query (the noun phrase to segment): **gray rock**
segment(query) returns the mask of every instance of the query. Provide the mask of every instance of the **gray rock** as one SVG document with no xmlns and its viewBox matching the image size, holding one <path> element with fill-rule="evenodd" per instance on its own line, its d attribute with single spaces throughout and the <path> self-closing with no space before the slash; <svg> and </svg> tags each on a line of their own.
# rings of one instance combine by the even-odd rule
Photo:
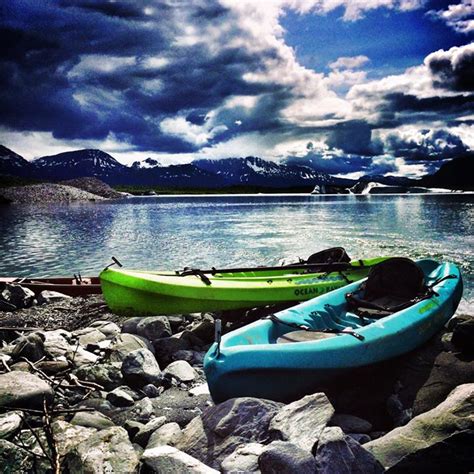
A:
<svg viewBox="0 0 474 474">
<path fill-rule="evenodd" d="M 113 405 L 117 407 L 128 407 L 134 405 L 134 400 L 126 391 L 119 387 L 118 387 L 107 394 L 106 399 Z"/>
<path fill-rule="evenodd" d="M 205 351 L 185 350 L 179 350 L 172 355 L 173 360 L 184 360 L 193 365 L 198 366 L 202 366 L 206 352 Z"/>
<path fill-rule="evenodd" d="M 75 448 L 82 442 L 88 439 L 92 435 L 96 433 L 96 429 L 89 427 L 85 427 L 69 423 L 64 420 L 55 420 L 52 425 L 56 447 L 59 455 L 60 459 L 64 458 L 67 454 Z"/>
<path fill-rule="evenodd" d="M 155 415 L 152 403 L 149 398 L 145 397 L 134 404 L 133 406 L 125 408 L 118 408 L 108 414 L 112 420 L 116 425 L 122 425 L 128 420 L 132 419 L 139 422 L 146 423 Z"/>
<path fill-rule="evenodd" d="M 67 352 L 73 349 L 69 341 L 73 334 L 61 329 L 52 331 L 46 331 L 42 333 L 44 337 L 44 349 L 47 354 L 52 357 L 58 357 L 65 356 Z"/>
<path fill-rule="evenodd" d="M 268 436 L 268 427 L 271 420 L 282 404 L 276 402 L 247 397 L 228 400 L 216 406 L 210 407 L 205 410 L 201 418 L 196 416 L 184 429 L 182 436 L 176 444 L 177 448 L 182 450 L 214 468 L 218 469 L 222 460 L 234 451 L 238 446 L 251 442 L 260 442 L 266 440 Z"/>
<path fill-rule="evenodd" d="M 53 394 L 53 390 L 49 385 L 37 376 L 27 372 L 13 371 L 4 374 L 0 374 L 0 407 L 38 408 L 42 408 L 44 399 L 48 403 L 52 402 Z"/>
<path fill-rule="evenodd" d="M 129 434 L 129 438 L 132 440 L 140 430 L 144 428 L 145 424 L 134 420 L 126 420 L 123 426 Z"/>
<path fill-rule="evenodd" d="M 204 320 L 194 325 L 190 331 L 193 335 L 200 339 L 204 344 L 209 344 L 214 342 L 214 322 L 208 320 Z"/>
<path fill-rule="evenodd" d="M 111 419 L 101 413 L 97 411 L 91 412 L 85 412 L 77 412 L 73 417 L 70 422 L 72 425 L 76 425 L 85 427 L 94 428 L 98 430 L 106 429 L 115 426 Z"/>
<path fill-rule="evenodd" d="M 129 353 L 135 350 L 144 348 L 149 350 L 152 352 L 154 351 L 153 347 L 150 342 L 143 338 L 134 334 L 122 333 L 117 336 L 112 344 L 108 349 L 108 357 L 109 361 L 113 363 L 118 362 L 122 362 L 126 358 Z"/>
<path fill-rule="evenodd" d="M 159 396 L 164 391 L 163 387 L 158 387 L 153 384 L 147 384 L 141 389 L 144 394 L 148 397 L 151 398 L 155 398 Z"/>
<path fill-rule="evenodd" d="M 121 333 L 121 329 L 118 325 L 111 321 L 105 321 L 99 320 L 90 324 L 91 328 L 97 329 L 105 335 L 109 339 L 117 336 Z"/>
<path fill-rule="evenodd" d="M 94 354 L 80 346 L 77 346 L 70 350 L 66 353 L 66 357 L 75 367 L 79 367 L 85 365 L 91 364 L 95 364 L 99 359 L 98 355 Z"/>
<path fill-rule="evenodd" d="M 311 453 L 291 443 L 283 441 L 274 441 L 264 449 L 258 460 L 260 470 L 262 474 L 314 474 L 316 471 L 316 462 Z"/>
<path fill-rule="evenodd" d="M 90 344 L 95 344 L 106 339 L 106 336 L 102 332 L 95 328 L 90 327 L 82 329 L 73 332 L 73 335 L 77 336 L 78 340 L 81 345 L 85 347 Z"/>
<path fill-rule="evenodd" d="M 213 469 L 185 453 L 173 447 L 165 445 L 145 450 L 141 459 L 143 463 L 157 473 L 190 474 L 218 474 L 219 471 Z"/>
<path fill-rule="evenodd" d="M 196 371 L 193 369 L 189 363 L 183 360 L 178 360 L 170 364 L 165 368 L 164 373 L 170 374 L 172 376 L 180 382 L 186 383 L 191 382 L 196 379 L 197 375 Z"/>
<path fill-rule="evenodd" d="M 0 466 L 2 474 L 16 474 L 26 472 L 31 472 L 34 464 L 33 456 L 27 451 L 6 440 L 0 439 Z"/>
<path fill-rule="evenodd" d="M 147 444 L 146 448 L 148 449 L 159 446 L 163 445 L 167 445 L 174 446 L 179 440 L 182 434 L 181 429 L 177 423 L 173 422 L 171 423 L 167 423 L 162 426 L 153 432 L 150 437 Z"/>
<path fill-rule="evenodd" d="M 413 412 L 414 416 L 418 415 L 432 409 L 445 400 L 449 393 L 456 387 L 461 384 L 468 383 L 474 383 L 474 365 L 472 357 L 460 357 L 456 353 L 442 352 L 437 356 L 430 374 L 427 380 L 417 393 L 413 407 Z"/>
<path fill-rule="evenodd" d="M 33 291 L 18 284 L 14 283 L 6 283 L 3 290 L 1 290 L 0 295 L 0 300 L 1 300 L 10 305 L 12 305 L 17 309 L 27 308 L 33 304 L 35 297 L 35 295 Z"/>
<path fill-rule="evenodd" d="M 111 390 L 123 384 L 123 379 L 120 365 L 108 363 L 102 363 L 91 366 L 91 365 L 78 368 L 75 372 L 79 379 L 95 383 L 100 385 L 106 389 L 104 390 Z"/>
<path fill-rule="evenodd" d="M 210 393 L 209 388 L 207 382 L 200 384 L 190 389 L 188 393 L 192 396 L 205 395 L 209 395 Z"/>
<path fill-rule="evenodd" d="M 369 433 L 373 428 L 371 423 L 363 419 L 353 415 L 345 414 L 340 414 L 336 413 L 330 420 L 329 425 L 334 426 L 338 426 L 346 433 Z"/>
<path fill-rule="evenodd" d="M 21 412 L 13 411 L 15 412 L 8 412 L 0 415 L 0 439 L 8 439 L 14 436 L 20 430 L 22 423 L 22 416 Z"/>
<path fill-rule="evenodd" d="M 177 422 L 182 428 L 194 418 L 202 414 L 205 409 L 211 404 L 211 400 L 210 396 L 205 394 L 192 397 L 185 391 L 172 387 L 164 392 L 158 397 L 152 399 L 155 416 L 166 416 L 168 422 Z"/>
<path fill-rule="evenodd" d="M 459 386 L 450 393 L 446 400 L 433 409 L 414 418 L 407 425 L 394 429 L 382 437 L 364 445 L 382 464 L 386 468 L 394 472 L 399 472 L 405 464 L 412 468 L 416 467 L 417 472 L 425 472 L 425 467 L 429 471 L 435 464 L 433 454 L 438 448 L 442 448 L 444 443 L 453 452 L 459 451 L 464 454 L 464 470 L 472 469 L 474 465 L 474 453 L 471 446 L 469 453 L 464 452 L 462 443 L 472 438 L 474 430 L 474 383 Z M 450 455 L 448 463 L 452 463 L 449 472 L 465 472 L 461 469 L 455 469 L 454 458 Z"/>
<path fill-rule="evenodd" d="M 47 304 L 67 299 L 72 299 L 72 297 L 59 292 L 48 290 L 43 290 L 40 294 L 37 299 L 38 300 L 38 304 Z"/>
<path fill-rule="evenodd" d="M 160 417 L 154 418 L 147 422 L 138 432 L 133 439 L 133 442 L 136 443 L 142 447 L 146 447 L 151 435 L 157 430 L 164 425 L 166 421 L 166 417 L 162 416 Z"/>
<path fill-rule="evenodd" d="M 45 356 L 44 341 L 44 336 L 40 333 L 32 333 L 28 335 L 18 338 L 11 354 L 13 359 L 17 360 L 23 357 L 27 358 L 30 362 L 37 362 Z"/>
<path fill-rule="evenodd" d="M 127 473 L 134 473 L 137 469 L 139 461 L 138 457 L 132 445 L 129 440 L 128 435 L 125 429 L 118 427 L 111 428 L 94 433 L 72 450 L 65 458 L 65 466 L 72 472 L 94 474 L 102 474 L 106 472 Z"/>
<path fill-rule="evenodd" d="M 269 426 L 270 434 L 273 439 L 279 439 L 290 442 L 307 451 L 311 452 L 323 430 L 334 415 L 334 409 L 324 393 L 317 393 L 315 394 L 306 396 L 281 408 L 271 421 Z"/>
<path fill-rule="evenodd" d="M 315 457 L 316 461 L 318 474 L 374 474 L 383 473 L 384 469 L 374 456 L 363 448 L 362 446 L 349 436 L 345 435 L 343 431 L 338 427 L 326 427 L 319 439 Z"/>
<path fill-rule="evenodd" d="M 387 411 L 393 422 L 394 426 L 401 426 L 407 423 L 412 417 L 412 408 L 405 409 L 403 404 L 398 394 L 392 394 L 387 400 Z"/>
<path fill-rule="evenodd" d="M 138 324 L 143 318 L 144 317 L 130 317 L 132 318 L 127 318 L 122 324 L 122 333 L 136 334 L 136 328 Z"/>
<path fill-rule="evenodd" d="M 129 386 L 140 388 L 159 379 L 161 372 L 160 368 L 153 354 L 147 349 L 142 348 L 133 351 L 128 354 L 124 360 L 121 368 L 124 379 Z"/>
<path fill-rule="evenodd" d="M 172 336 L 174 337 L 161 338 L 154 341 L 153 344 L 155 351 L 155 356 L 157 360 L 161 366 L 166 366 L 174 360 L 174 354 L 180 351 L 184 350 L 188 350 L 191 348 L 191 344 L 186 340 L 176 336 Z"/>
<path fill-rule="evenodd" d="M 258 463 L 259 457 L 265 448 L 265 446 L 259 443 L 249 443 L 239 447 L 222 461 L 221 466 L 222 473 L 228 474 L 249 473 L 247 474 L 256 473 L 260 473 L 260 469 Z"/>
<path fill-rule="evenodd" d="M 145 338 L 151 341 L 164 337 L 168 337 L 172 335 L 171 327 L 169 322 L 166 316 L 154 316 L 142 318 L 139 322 L 136 327 L 136 334 Z"/>
</svg>

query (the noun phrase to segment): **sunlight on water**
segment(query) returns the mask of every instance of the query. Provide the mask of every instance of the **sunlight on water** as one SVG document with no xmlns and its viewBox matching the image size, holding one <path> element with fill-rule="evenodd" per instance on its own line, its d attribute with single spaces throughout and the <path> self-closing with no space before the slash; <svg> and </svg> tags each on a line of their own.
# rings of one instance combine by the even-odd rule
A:
<svg viewBox="0 0 474 474">
<path fill-rule="evenodd" d="M 27 276 L 70 275 L 74 273 L 97 274 L 115 256 L 127 267 L 151 269 L 177 269 L 187 266 L 216 266 L 273 264 L 283 257 L 306 257 L 318 250 L 333 246 L 343 246 L 353 258 L 387 255 L 404 255 L 414 258 L 428 257 L 456 262 L 461 267 L 466 283 L 465 297 L 471 302 L 474 297 L 474 199 L 472 195 L 332 196 L 258 196 L 171 197 L 134 198 L 123 201 L 61 205 L 27 206 L 0 206 L 0 275 Z"/>
</svg>

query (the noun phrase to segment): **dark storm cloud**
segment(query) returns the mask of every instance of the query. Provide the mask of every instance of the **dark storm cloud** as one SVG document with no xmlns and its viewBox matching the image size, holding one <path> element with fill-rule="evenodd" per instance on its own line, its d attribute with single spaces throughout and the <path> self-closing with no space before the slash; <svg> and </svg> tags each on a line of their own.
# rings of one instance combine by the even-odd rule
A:
<svg viewBox="0 0 474 474">
<path fill-rule="evenodd" d="M 474 91 L 474 48 L 467 47 L 459 51 L 455 49 L 447 51 L 440 51 L 430 54 L 426 59 L 426 63 L 433 77 L 433 82 L 436 87 L 458 91 Z"/>
<path fill-rule="evenodd" d="M 403 157 L 408 160 L 422 161 L 427 160 L 433 161 L 453 158 L 469 150 L 460 137 L 446 130 L 438 130 L 434 131 L 428 130 L 422 130 L 419 137 L 413 138 L 408 138 L 395 134 L 388 135 L 385 140 L 385 146 L 387 150 L 395 156 Z"/>
<path fill-rule="evenodd" d="M 347 153 L 353 154 L 366 155 L 366 156 L 377 155 L 383 152 L 381 146 L 376 142 L 372 142 L 372 127 L 366 122 L 362 120 L 354 120 L 337 124 L 330 133 L 326 143 L 329 147 L 340 149 Z"/>
<path fill-rule="evenodd" d="M 166 136 L 160 131 L 159 124 L 164 118 L 180 114 L 204 117 L 209 111 L 221 105 L 226 98 L 234 95 L 263 96 L 255 112 L 245 124 L 246 130 L 265 130 L 278 128 L 281 108 L 288 103 L 288 95 L 273 83 L 247 82 L 241 78 L 245 72 L 258 71 L 264 59 L 274 57 L 277 53 L 271 50 L 252 53 L 243 48 L 226 47 L 227 39 L 239 32 L 236 28 L 222 34 L 218 51 L 211 51 L 205 43 L 175 46 L 184 22 L 190 18 L 197 31 L 213 22 L 223 21 L 229 12 L 216 2 L 186 3 L 175 2 L 170 6 L 164 2 L 148 1 L 111 2 L 99 1 L 54 1 L 18 0 L 0 6 L 0 111 L 0 124 L 18 130 L 51 131 L 56 138 L 88 138 L 103 139 L 111 132 L 121 139 L 132 143 L 137 149 L 176 152 L 196 151 L 196 146 L 175 136 Z M 165 58 L 159 67 L 149 63 L 147 58 Z M 237 132 L 235 124 L 229 122 L 227 136 Z M 261 114 L 257 124 L 256 113 Z"/>
</svg>

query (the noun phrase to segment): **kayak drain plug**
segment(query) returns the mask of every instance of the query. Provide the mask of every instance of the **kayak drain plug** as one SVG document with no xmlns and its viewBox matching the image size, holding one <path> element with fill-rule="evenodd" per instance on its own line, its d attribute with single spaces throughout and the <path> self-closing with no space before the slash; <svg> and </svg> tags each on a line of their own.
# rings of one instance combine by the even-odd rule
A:
<svg viewBox="0 0 474 474">
<path fill-rule="evenodd" d="M 215 332 L 215 343 L 217 344 L 216 353 L 217 358 L 220 354 L 220 345 L 222 334 L 222 324 L 220 319 L 216 319 L 215 322 L 215 328 L 214 326 Z"/>
</svg>

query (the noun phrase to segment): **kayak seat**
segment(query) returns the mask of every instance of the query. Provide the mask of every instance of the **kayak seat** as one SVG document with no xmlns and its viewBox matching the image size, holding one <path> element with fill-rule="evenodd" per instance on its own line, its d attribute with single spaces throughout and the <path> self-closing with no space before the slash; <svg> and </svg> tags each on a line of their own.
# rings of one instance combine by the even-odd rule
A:
<svg viewBox="0 0 474 474">
<path fill-rule="evenodd" d="M 277 338 L 276 343 L 279 344 L 300 342 L 304 342 L 321 340 L 334 337 L 337 335 L 332 333 L 316 332 L 311 332 L 303 330 L 298 330 L 289 332 Z"/>
<path fill-rule="evenodd" d="M 337 263 L 347 263 L 351 261 L 350 257 L 349 257 L 344 248 L 340 247 L 336 247 L 324 250 L 323 250 L 313 254 L 306 260 L 306 263 L 311 264 L 315 264 L 322 263 L 320 264 Z"/>
<path fill-rule="evenodd" d="M 367 279 L 356 292 L 346 294 L 346 300 L 348 304 L 348 309 L 359 316 L 368 316 L 376 319 L 384 317 L 411 306 L 422 299 L 427 293 L 423 271 L 411 259 L 398 257 L 386 260 L 372 268 Z"/>
</svg>

